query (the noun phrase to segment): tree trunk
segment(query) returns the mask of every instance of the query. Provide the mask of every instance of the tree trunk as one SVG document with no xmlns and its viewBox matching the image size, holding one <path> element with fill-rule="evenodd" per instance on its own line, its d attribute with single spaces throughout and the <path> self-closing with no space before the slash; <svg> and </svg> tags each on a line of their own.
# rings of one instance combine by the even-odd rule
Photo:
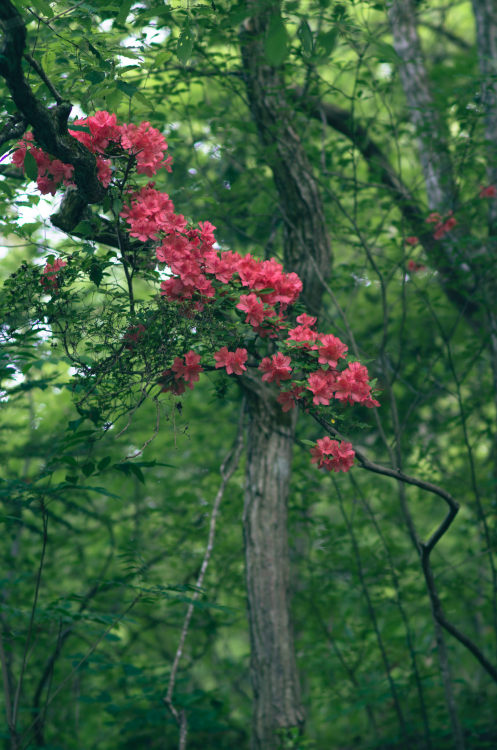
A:
<svg viewBox="0 0 497 750">
<path fill-rule="evenodd" d="M 299 734 L 304 723 L 290 614 L 287 509 L 296 413 L 283 413 L 273 390 L 246 380 L 249 418 L 244 519 L 244 529 L 248 610 L 251 644 L 251 677 L 254 694 L 251 750 L 275 750 L 294 734 Z M 321 277 L 329 276 L 331 257 L 330 243 L 326 230 L 322 202 L 307 158 L 294 126 L 292 108 L 285 95 L 284 83 L 276 70 L 265 62 L 263 42 L 270 17 L 279 14 L 279 2 L 254 0 L 247 5 L 251 18 L 246 19 L 241 35 L 241 49 L 245 82 L 251 111 L 265 152 L 264 157 L 272 169 L 284 225 L 284 257 L 286 270 L 298 273 L 304 284 L 302 298 L 309 311 L 318 312 L 322 295 Z"/>
<path fill-rule="evenodd" d="M 246 575 L 251 644 L 251 677 L 254 695 L 252 750 L 274 750 L 278 745 L 277 735 L 293 728 L 301 729 L 304 717 L 300 702 L 299 680 L 296 665 L 289 602 L 289 581 L 290 577 L 287 526 L 287 503 L 289 488 L 296 411 L 284 414 L 271 392 L 264 394 L 253 394 L 248 400 L 250 419 L 248 435 L 245 501 L 243 521 L 246 561 Z"/>
</svg>

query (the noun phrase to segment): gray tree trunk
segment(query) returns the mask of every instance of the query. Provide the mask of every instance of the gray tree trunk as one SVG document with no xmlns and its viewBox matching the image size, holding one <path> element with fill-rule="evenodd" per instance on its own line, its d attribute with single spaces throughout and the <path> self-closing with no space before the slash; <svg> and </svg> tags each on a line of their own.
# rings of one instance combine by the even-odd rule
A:
<svg viewBox="0 0 497 750">
<path fill-rule="evenodd" d="M 247 387 L 249 417 L 244 518 L 244 530 L 248 610 L 251 644 L 251 677 L 254 695 L 251 749 L 256 750 L 276 750 L 292 732 L 300 733 L 304 722 L 290 613 L 287 514 L 296 413 L 284 414 L 277 403 L 275 390 L 249 381 Z M 284 83 L 276 70 L 265 62 L 263 42 L 270 15 L 279 13 L 279 2 L 255 0 L 247 5 L 251 18 L 246 19 L 240 38 L 245 81 L 250 107 L 265 153 L 265 161 L 272 167 L 284 228 L 284 257 L 286 270 L 298 272 L 304 286 L 302 297 L 309 311 L 318 312 L 322 295 L 322 284 L 318 275 L 329 276 L 331 253 L 322 204 L 311 168 L 293 123 L 293 111 L 285 95 Z"/>
</svg>

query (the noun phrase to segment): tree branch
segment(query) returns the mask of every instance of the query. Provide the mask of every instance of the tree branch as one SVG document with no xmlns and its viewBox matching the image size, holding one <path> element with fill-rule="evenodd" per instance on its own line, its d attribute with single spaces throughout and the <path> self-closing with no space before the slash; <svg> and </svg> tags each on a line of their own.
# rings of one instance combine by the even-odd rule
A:
<svg viewBox="0 0 497 750">
<path fill-rule="evenodd" d="M 199 573 L 196 582 L 192 600 L 188 607 L 171 671 L 166 695 L 163 700 L 176 720 L 180 728 L 180 750 L 186 747 L 186 715 L 184 710 L 179 713 L 173 702 L 173 696 L 178 668 L 196 601 L 198 600 L 213 549 L 217 517 L 226 486 L 237 468 L 243 447 L 243 418 L 246 404 L 243 400 L 240 414 L 237 435 L 233 445 L 220 467 L 221 482 L 213 504 L 210 521 L 207 544 Z"/>
<path fill-rule="evenodd" d="M 430 554 L 436 545 L 447 531 L 454 520 L 460 507 L 456 500 L 445 490 L 437 485 L 406 474 L 399 469 L 394 469 L 371 462 L 361 450 L 354 446 L 355 453 L 361 467 L 368 471 L 393 478 L 398 481 L 413 485 L 442 498 L 448 506 L 448 513 L 426 542 L 421 542 L 417 545 L 434 615 L 438 623 L 471 652 L 494 681 L 497 682 L 497 669 L 488 660 L 480 649 L 463 633 L 446 618 L 437 592 L 430 561 Z M 324 418 L 317 414 L 312 414 L 313 418 L 333 436 L 343 440 L 346 438 L 338 431 Z"/>
<path fill-rule="evenodd" d="M 96 157 L 87 148 L 68 133 L 67 122 L 72 106 L 70 102 L 60 99 L 55 109 L 48 109 L 38 102 L 25 78 L 22 67 L 22 61 L 26 39 L 26 30 L 22 17 L 10 0 L 0 0 L 0 24 L 4 32 L 0 52 L 0 73 L 4 78 L 12 98 L 23 118 L 32 126 L 35 139 L 43 149 L 62 161 L 74 165 L 74 179 L 82 199 L 89 203 L 99 203 L 103 198 L 106 192 L 97 176 Z"/>
</svg>

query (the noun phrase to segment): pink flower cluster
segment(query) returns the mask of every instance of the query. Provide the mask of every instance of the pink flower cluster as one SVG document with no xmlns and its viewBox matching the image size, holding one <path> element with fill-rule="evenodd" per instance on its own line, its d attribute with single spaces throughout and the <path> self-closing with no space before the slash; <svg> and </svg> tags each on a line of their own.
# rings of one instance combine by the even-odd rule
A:
<svg viewBox="0 0 497 750">
<path fill-rule="evenodd" d="M 193 384 L 199 380 L 199 373 L 204 371 L 200 363 L 201 357 L 191 350 L 184 355 L 184 358 L 176 357 L 170 370 L 165 370 L 161 375 L 162 392 L 170 391 L 177 395 L 181 395 L 185 390 L 185 383 L 191 389 L 193 389 Z"/>
<path fill-rule="evenodd" d="M 38 169 L 37 184 L 38 189 L 43 195 L 48 194 L 55 195 L 56 191 L 61 183 L 69 184 L 73 173 L 73 166 L 52 158 L 41 149 L 33 145 L 33 134 L 29 131 L 18 144 L 18 148 L 13 154 L 12 159 L 12 163 L 20 169 L 24 168 L 25 157 L 28 150 L 34 158 Z"/>
<path fill-rule="evenodd" d="M 98 111 L 92 116 L 74 121 L 73 125 L 88 128 L 89 132 L 69 129 L 69 134 L 82 143 L 90 151 L 97 156 L 97 175 L 104 187 L 108 187 L 112 178 L 112 162 L 104 154 L 116 155 L 120 152 L 126 152 L 135 158 L 137 173 L 151 176 L 164 166 L 170 172 L 171 157 L 163 158 L 168 146 L 163 135 L 146 121 L 138 127 L 132 124 L 118 125 L 116 115 L 104 111 Z M 70 185 L 74 167 L 53 158 L 32 144 L 33 134 L 29 131 L 19 143 L 11 161 L 18 167 L 23 169 L 27 148 L 31 152 L 38 166 L 37 186 L 42 194 L 50 193 L 54 195 L 61 183 Z"/>
<path fill-rule="evenodd" d="M 225 345 L 218 352 L 214 353 L 215 365 L 215 369 L 225 367 L 227 374 L 232 374 L 241 375 L 247 369 L 245 365 L 248 354 L 246 349 L 242 348 L 237 348 L 234 352 L 230 352 Z"/>
<path fill-rule="evenodd" d="M 59 287 L 58 275 L 60 270 L 67 265 L 67 262 L 58 258 L 54 260 L 53 264 L 47 263 L 43 270 L 40 282 L 45 289 L 50 290 L 50 289 L 55 290 Z"/>
<path fill-rule="evenodd" d="M 435 230 L 433 236 L 434 239 L 438 240 L 443 238 L 447 232 L 448 232 L 457 224 L 457 220 L 452 215 L 452 211 L 450 211 L 446 220 L 442 218 L 438 212 L 432 212 L 426 220 L 426 223 L 431 223 L 435 224 Z"/>
<path fill-rule="evenodd" d="M 241 311 L 244 322 L 260 337 L 280 338 L 283 350 L 263 358 L 258 367 L 264 382 L 276 384 L 281 390 L 278 401 L 283 411 L 292 410 L 300 400 L 309 408 L 311 401 L 314 406 L 329 405 L 332 398 L 342 403 L 380 406 L 371 394 L 367 368 L 357 362 L 351 362 L 343 369 L 339 370 L 340 360 L 346 360 L 348 348 L 337 336 L 315 330 L 317 319 L 305 313 L 297 316 L 297 325 L 289 328 L 285 317 L 288 307 L 296 302 L 302 290 L 302 282 L 296 273 L 287 273 L 275 258 L 264 260 L 230 251 L 218 251 L 215 246 L 214 226 L 208 221 L 200 222 L 197 227 L 188 226 L 183 215 L 175 213 L 174 204 L 168 195 L 155 189 L 155 184 L 151 182 L 144 187 L 129 192 L 127 202 L 119 214 L 128 226 L 130 235 L 143 242 L 155 241 L 157 261 L 165 266 L 170 277 L 161 283 L 161 294 L 168 299 L 185 304 L 185 314 L 200 310 L 217 295 L 229 311 Z M 104 185 L 109 185 L 112 177 L 112 158 L 124 151 L 134 156 L 133 169 L 140 174 L 152 175 L 162 166 L 170 170 L 169 158 L 164 159 L 167 144 L 161 134 L 148 123 L 139 125 L 119 125 L 115 115 L 102 111 L 77 122 L 77 126 L 88 126 L 89 132 L 77 130 L 69 132 L 96 155 L 98 175 Z M 169 369 L 163 371 L 159 381 L 162 391 L 179 395 L 194 387 L 204 369 L 200 355 L 191 350 L 181 357 L 176 357 Z M 336 471 L 347 471 L 353 463 L 354 452 L 350 443 L 340 443 L 325 436 L 312 450 L 313 460 L 321 468 Z M 71 176 L 73 167 L 58 162 L 34 147 L 29 133 L 14 154 L 14 162 L 22 165 L 28 147 L 45 172 L 38 179 L 51 179 L 50 189 Z M 224 368 L 227 374 L 241 376 L 247 369 L 248 349 L 222 347 L 213 354 L 214 369 Z M 125 348 L 132 351 L 145 334 L 145 326 L 139 324 L 128 328 L 123 338 Z M 57 274 L 66 263 L 59 259 L 45 267 L 43 283 L 57 289 Z M 456 221 L 449 217 L 443 224 L 447 232 Z M 48 186 L 42 182 L 40 190 Z"/>
<path fill-rule="evenodd" d="M 488 186 L 481 186 L 480 189 L 479 194 L 479 198 L 493 198 L 497 197 L 497 189 L 494 185 L 490 185 Z"/>
<path fill-rule="evenodd" d="M 338 472 L 340 471 L 347 472 L 353 465 L 355 454 L 351 443 L 344 441 L 341 443 L 326 436 L 317 440 L 316 446 L 311 449 L 312 458 L 310 463 L 317 463 L 319 468 L 324 468 Z"/>
</svg>

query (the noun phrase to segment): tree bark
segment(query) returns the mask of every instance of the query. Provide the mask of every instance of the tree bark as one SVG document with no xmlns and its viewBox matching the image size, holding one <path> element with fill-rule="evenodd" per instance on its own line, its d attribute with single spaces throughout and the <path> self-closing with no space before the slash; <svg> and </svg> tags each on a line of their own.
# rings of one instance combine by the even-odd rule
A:
<svg viewBox="0 0 497 750">
<path fill-rule="evenodd" d="M 254 695 L 251 749 L 256 750 L 275 750 L 293 735 L 301 732 L 304 721 L 290 612 L 289 581 L 290 573 L 287 526 L 287 510 L 296 414 L 283 414 L 272 389 L 246 380 L 249 418 L 244 518 L 244 530 L 248 610 L 251 644 L 251 677 Z M 330 269 L 331 252 L 322 203 L 308 160 L 294 126 L 292 109 L 279 73 L 265 62 L 263 40 L 271 16 L 280 13 L 278 2 L 254 0 L 247 5 L 251 18 L 246 19 L 240 38 L 244 76 L 250 108 L 264 151 L 265 160 L 272 169 L 284 226 L 284 258 L 286 270 L 298 273 L 303 283 L 302 299 L 308 310 L 318 313 L 322 295 L 322 284 L 319 277 L 327 277 Z"/>
<path fill-rule="evenodd" d="M 480 71 L 482 76 L 481 101 L 485 115 L 485 128 L 487 159 L 487 176 L 489 184 L 497 186 L 497 147 L 496 142 L 497 122 L 497 7 L 494 0 L 473 0 L 473 10 L 475 19 L 477 47 Z M 494 237 L 497 233 L 497 201 L 489 201 L 489 234 Z"/>
<path fill-rule="evenodd" d="M 252 750 L 269 750 L 278 746 L 278 732 L 284 737 L 286 731 L 303 726 L 304 716 L 300 701 L 300 690 L 294 650 L 294 643 L 290 612 L 289 591 L 290 570 L 287 529 L 287 510 L 296 412 L 283 413 L 272 392 L 253 394 L 249 399 L 250 423 L 248 433 L 247 462 L 243 524 L 246 555 L 246 576 L 251 646 L 251 678 L 254 694 L 254 705 L 252 731 Z"/>
</svg>

